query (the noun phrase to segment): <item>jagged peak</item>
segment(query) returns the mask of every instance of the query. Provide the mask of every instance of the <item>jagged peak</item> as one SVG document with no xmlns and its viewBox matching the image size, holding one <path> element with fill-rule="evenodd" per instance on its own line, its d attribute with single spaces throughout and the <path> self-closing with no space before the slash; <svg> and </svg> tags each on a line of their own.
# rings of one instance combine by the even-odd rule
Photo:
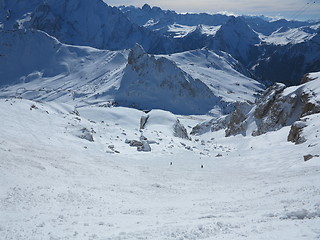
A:
<svg viewBox="0 0 320 240">
<path fill-rule="evenodd" d="M 135 59 L 137 59 L 146 54 L 145 50 L 144 49 L 140 44 L 136 43 L 132 49 L 131 50 L 128 57 L 128 63 L 131 64 L 133 63 Z"/>
<path fill-rule="evenodd" d="M 146 2 L 142 7 L 142 10 L 145 11 L 150 11 L 151 9 L 150 4 L 149 6 Z"/>
</svg>

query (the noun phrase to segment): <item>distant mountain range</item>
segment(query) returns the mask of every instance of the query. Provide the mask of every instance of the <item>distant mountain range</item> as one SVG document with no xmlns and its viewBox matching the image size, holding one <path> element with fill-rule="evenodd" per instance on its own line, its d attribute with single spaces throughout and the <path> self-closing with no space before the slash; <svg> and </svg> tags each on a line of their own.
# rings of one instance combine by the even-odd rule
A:
<svg viewBox="0 0 320 240">
<path fill-rule="evenodd" d="M 265 87 L 275 82 L 280 82 L 290 85 L 297 85 L 304 74 L 314 71 L 320 71 L 320 23 L 279 20 L 275 21 L 261 17 L 237 17 L 218 14 L 180 14 L 145 5 L 141 8 L 121 6 L 117 8 L 109 6 L 101 0 L 67 0 L 63 1 L 45 0 L 1 0 L 0 5 L 0 76 L 1 96 L 18 96 L 35 100 L 60 100 L 66 102 L 73 101 L 78 104 L 107 102 L 144 109 L 159 108 L 181 114 L 206 114 L 219 115 L 233 112 L 236 102 L 253 102 Z"/>
<path fill-rule="evenodd" d="M 185 51 L 192 49 L 198 49 L 204 47 L 214 50 L 221 50 L 229 53 L 251 71 L 255 78 L 267 82 L 282 82 L 288 85 L 294 85 L 298 84 L 302 76 L 306 73 L 320 70 L 320 51 L 319 44 L 320 22 L 311 22 L 289 21 L 283 19 L 274 21 L 264 17 L 253 17 L 245 16 L 237 17 L 218 14 L 213 15 L 207 14 L 179 14 L 173 11 L 167 11 L 163 10 L 158 7 L 151 7 L 146 4 L 141 8 L 120 6 L 119 9 L 133 22 L 139 25 L 159 33 L 177 40 Z"/>
</svg>

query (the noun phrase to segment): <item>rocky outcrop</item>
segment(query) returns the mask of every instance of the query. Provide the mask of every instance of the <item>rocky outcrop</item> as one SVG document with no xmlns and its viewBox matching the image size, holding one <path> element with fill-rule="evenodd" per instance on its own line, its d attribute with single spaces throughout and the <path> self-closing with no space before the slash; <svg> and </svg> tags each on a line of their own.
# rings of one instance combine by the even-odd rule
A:
<svg viewBox="0 0 320 240">
<path fill-rule="evenodd" d="M 302 135 L 303 128 L 305 128 L 307 126 L 305 120 L 303 121 L 298 121 L 294 123 L 291 127 L 287 140 L 296 144 L 300 144 L 306 141 L 305 137 L 303 136 Z"/>
<path fill-rule="evenodd" d="M 214 104 L 219 102 L 220 98 L 216 97 L 209 88 L 208 86 L 198 79 L 195 79 L 178 67 L 176 63 L 164 57 L 157 57 L 147 54 L 141 46 L 137 44 L 129 53 L 128 60 L 120 86 L 115 97 L 115 101 L 122 106 L 133 107 L 144 110 L 157 109 L 163 109 L 178 114 L 204 114 L 213 108 Z"/>
<path fill-rule="evenodd" d="M 148 152 L 152 151 L 151 150 L 150 144 L 155 142 L 151 141 L 148 141 L 146 137 L 145 140 L 139 140 L 141 141 L 135 140 L 130 140 L 126 139 L 125 142 L 126 143 L 130 145 L 132 147 L 136 147 L 137 149 L 137 151 Z"/>
<path fill-rule="evenodd" d="M 178 119 L 177 120 L 174 125 L 173 128 L 173 134 L 176 138 L 177 137 L 184 139 L 189 139 L 189 138 L 186 128 L 182 125 Z"/>
<path fill-rule="evenodd" d="M 140 129 L 144 129 L 145 126 L 149 117 L 148 115 L 146 116 L 141 116 L 140 121 Z"/>
<path fill-rule="evenodd" d="M 79 132 L 78 137 L 82 139 L 84 139 L 91 142 L 94 142 L 94 137 L 93 139 L 92 131 L 90 131 L 86 128 L 82 128 Z"/>
<path fill-rule="evenodd" d="M 269 88 L 257 102 L 256 107 L 254 112 L 254 116 L 256 120 L 257 125 L 257 129 L 252 132 L 252 135 L 255 136 L 263 134 L 269 131 L 278 130 L 284 126 L 292 124 L 296 120 L 294 115 L 301 115 L 299 112 L 299 105 L 301 105 L 301 99 L 299 96 L 299 90 L 295 93 L 286 95 L 287 94 L 282 94 L 285 88 L 285 85 L 277 83 Z"/>
<path fill-rule="evenodd" d="M 190 135 L 194 135 L 196 136 L 204 134 L 209 132 L 213 132 L 218 131 L 222 129 L 226 129 L 228 124 L 230 121 L 230 119 L 231 115 L 221 116 L 223 117 L 214 118 L 212 119 L 201 123 L 192 128 L 192 130 L 190 133 Z"/>
<path fill-rule="evenodd" d="M 223 126 L 227 137 L 233 135 L 241 134 L 245 135 L 250 134 L 254 136 L 257 136 L 268 132 L 277 130 L 285 126 L 292 126 L 287 140 L 298 144 L 306 141 L 302 134 L 303 130 L 306 126 L 304 117 L 314 114 L 320 113 L 320 73 L 314 73 L 306 76 L 303 80 L 305 83 L 298 86 L 290 87 L 286 88 L 285 84 L 277 83 L 266 90 L 262 96 L 257 100 L 255 104 L 237 104 L 236 109 L 232 114 L 225 118 L 214 119 L 200 124 L 193 128 L 191 133 L 196 135 L 206 133 L 204 132 L 220 130 Z"/>
<path fill-rule="evenodd" d="M 248 114 L 252 107 L 253 106 L 248 103 L 237 103 L 236 106 L 236 108 L 233 114 L 230 115 L 229 120 L 226 125 L 226 135 L 227 137 L 233 135 L 235 135 L 235 133 L 245 133 L 247 127 L 246 116 Z"/>
<path fill-rule="evenodd" d="M 288 140 L 293 142 L 300 143 L 304 141 L 300 135 L 300 133 L 304 125 L 299 122 L 295 123 L 296 121 L 305 116 L 320 112 L 320 104 L 318 100 L 318 94 L 314 83 L 313 86 L 307 83 L 294 87 L 286 88 L 284 84 L 277 83 L 267 89 L 263 95 L 257 101 L 248 115 L 245 112 L 237 110 L 231 115 L 231 120 L 226 132 L 226 136 L 234 135 L 242 133 L 246 130 L 248 134 L 247 124 L 256 125 L 250 132 L 254 137 L 268 132 L 277 130 L 283 127 L 292 125 Z"/>
</svg>

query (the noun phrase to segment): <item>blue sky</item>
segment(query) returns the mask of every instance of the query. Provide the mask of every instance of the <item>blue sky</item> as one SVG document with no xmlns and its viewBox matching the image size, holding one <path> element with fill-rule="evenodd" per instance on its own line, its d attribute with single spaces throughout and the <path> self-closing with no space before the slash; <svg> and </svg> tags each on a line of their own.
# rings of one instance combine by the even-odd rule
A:
<svg viewBox="0 0 320 240">
<path fill-rule="evenodd" d="M 207 12 L 209 13 L 226 12 L 242 15 L 263 15 L 273 17 L 284 17 L 291 20 L 292 18 L 301 20 L 320 19 L 320 0 L 267 0 L 263 1 L 259 0 L 198 0 L 146 0 L 104 0 L 107 4 L 115 6 L 118 5 L 133 5 L 139 7 L 143 6 L 144 3 L 148 3 L 151 6 L 158 6 L 164 9 L 170 9 L 179 12 Z"/>
</svg>

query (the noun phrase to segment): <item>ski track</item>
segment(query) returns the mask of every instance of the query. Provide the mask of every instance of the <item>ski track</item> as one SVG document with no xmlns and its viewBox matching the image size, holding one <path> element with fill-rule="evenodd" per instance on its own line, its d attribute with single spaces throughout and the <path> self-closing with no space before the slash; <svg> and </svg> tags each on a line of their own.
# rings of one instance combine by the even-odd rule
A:
<svg viewBox="0 0 320 240">
<path fill-rule="evenodd" d="M 212 133 L 197 141 L 195 136 L 191 141 L 168 137 L 157 145 L 152 145 L 152 153 L 142 153 L 122 143 L 127 136 L 134 136 L 137 130 L 123 124 L 118 125 L 89 121 L 82 116 L 78 117 L 56 106 L 50 107 L 44 104 L 35 103 L 38 109 L 28 109 L 33 102 L 22 100 L 1 100 L 1 113 L 3 120 L 1 125 L 0 146 L 0 239 L 277 239 L 320 239 L 320 188 L 318 159 L 308 162 L 303 162 L 302 151 L 306 150 L 305 146 L 296 146 L 283 140 L 288 128 L 257 137 L 238 137 L 224 138 L 221 133 Z M 94 143 L 75 137 L 71 129 L 83 127 L 91 127 L 96 131 Z M 114 143 L 120 154 L 107 153 L 107 144 Z M 180 142 L 186 143 L 193 147 L 193 151 L 186 150 Z M 199 154 L 205 149 L 209 149 L 208 155 Z M 100 110 L 96 110 L 96 116 L 100 116 Z M 215 157 L 219 152 L 223 157 Z M 127 135 L 121 135 L 125 131 Z"/>
</svg>

